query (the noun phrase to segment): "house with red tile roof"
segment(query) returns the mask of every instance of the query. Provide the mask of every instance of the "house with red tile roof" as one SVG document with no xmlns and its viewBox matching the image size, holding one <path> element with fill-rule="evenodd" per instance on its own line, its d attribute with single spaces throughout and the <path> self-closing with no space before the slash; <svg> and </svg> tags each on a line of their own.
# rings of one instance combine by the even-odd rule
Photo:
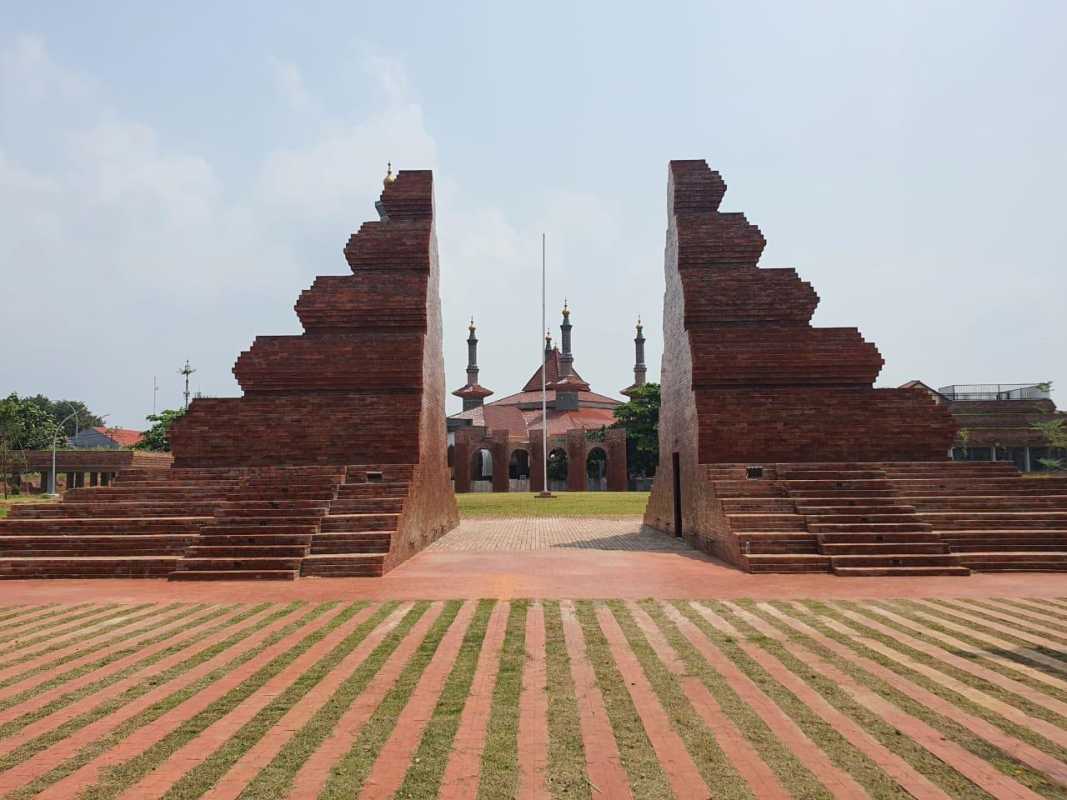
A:
<svg viewBox="0 0 1067 800">
<path fill-rule="evenodd" d="M 143 433 L 135 430 L 100 426 L 80 430 L 70 441 L 72 447 L 79 449 L 127 449 L 133 447 L 143 439 Z"/>
</svg>

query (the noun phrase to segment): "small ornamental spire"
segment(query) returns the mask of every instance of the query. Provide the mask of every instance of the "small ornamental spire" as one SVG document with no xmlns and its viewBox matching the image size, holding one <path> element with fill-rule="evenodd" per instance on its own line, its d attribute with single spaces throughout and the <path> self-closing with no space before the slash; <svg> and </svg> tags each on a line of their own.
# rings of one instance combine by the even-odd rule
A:
<svg viewBox="0 0 1067 800">
<path fill-rule="evenodd" d="M 546 351 L 550 351 L 552 348 L 551 330 L 546 330 L 545 339 L 545 347 Z"/>
<path fill-rule="evenodd" d="M 473 315 L 468 328 L 469 336 L 467 341 L 468 347 L 468 361 L 466 370 L 467 384 L 452 393 L 452 394 L 463 399 L 463 410 L 466 411 L 483 405 L 485 397 L 494 393 L 478 383 L 479 369 L 477 362 L 477 347 L 478 343 Z"/>
<path fill-rule="evenodd" d="M 392 172 L 391 161 L 387 163 L 387 172 L 383 181 L 383 186 L 387 187 L 396 180 L 396 175 Z"/>
<path fill-rule="evenodd" d="M 645 362 L 644 346 L 646 341 L 643 332 L 643 326 L 639 315 L 637 319 L 636 330 L 636 336 L 634 340 L 635 346 L 634 383 L 625 389 L 621 390 L 621 393 L 628 396 L 633 396 L 635 390 L 646 383 L 647 369 Z"/>
<path fill-rule="evenodd" d="M 562 311 L 562 315 L 569 318 L 570 312 L 568 305 L 567 299 L 565 297 L 564 305 Z"/>
<path fill-rule="evenodd" d="M 472 316 L 470 320 L 469 327 L 469 332 L 473 335 L 475 332 L 475 324 L 473 316 Z"/>
</svg>

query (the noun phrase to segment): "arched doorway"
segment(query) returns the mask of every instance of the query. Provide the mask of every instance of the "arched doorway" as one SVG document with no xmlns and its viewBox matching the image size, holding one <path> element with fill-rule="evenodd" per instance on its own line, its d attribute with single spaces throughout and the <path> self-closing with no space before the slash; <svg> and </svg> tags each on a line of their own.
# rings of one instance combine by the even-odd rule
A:
<svg viewBox="0 0 1067 800">
<path fill-rule="evenodd" d="M 594 447 L 589 452 L 586 459 L 586 471 L 587 483 L 586 487 L 588 491 L 604 491 L 607 487 L 607 456 L 605 450 L 599 447 Z"/>
<path fill-rule="evenodd" d="M 549 452 L 547 469 L 548 477 L 548 487 L 549 491 L 567 491 L 568 462 L 566 450 L 562 448 L 555 448 Z"/>
<path fill-rule="evenodd" d="M 516 492 L 529 492 L 530 467 L 528 451 L 522 448 L 513 450 L 510 458 L 508 470 L 509 484 L 509 491 Z"/>
<path fill-rule="evenodd" d="M 482 448 L 475 451 L 471 457 L 471 468 L 470 475 L 472 492 L 492 492 L 492 455 L 488 449 Z"/>
</svg>

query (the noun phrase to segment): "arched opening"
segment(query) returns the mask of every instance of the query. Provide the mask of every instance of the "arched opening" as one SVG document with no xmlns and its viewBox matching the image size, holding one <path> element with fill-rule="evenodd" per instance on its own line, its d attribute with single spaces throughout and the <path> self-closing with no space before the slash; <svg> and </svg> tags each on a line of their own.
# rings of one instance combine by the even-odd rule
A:
<svg viewBox="0 0 1067 800">
<path fill-rule="evenodd" d="M 492 492 L 492 455 L 488 449 L 482 448 L 475 451 L 471 457 L 471 492 Z"/>
<path fill-rule="evenodd" d="M 606 475 L 607 471 L 607 456 L 605 450 L 599 447 L 594 447 L 589 451 L 586 461 L 587 491 L 604 491 L 607 487 Z"/>
<path fill-rule="evenodd" d="M 528 450 L 522 449 L 517 449 L 512 451 L 509 462 L 508 472 L 509 480 L 509 490 L 515 492 L 524 492 L 529 491 L 530 467 Z"/>
<path fill-rule="evenodd" d="M 566 450 L 559 448 L 555 448 L 549 452 L 548 457 L 547 471 L 548 475 L 548 487 L 549 491 L 567 491 L 568 463 Z"/>
</svg>

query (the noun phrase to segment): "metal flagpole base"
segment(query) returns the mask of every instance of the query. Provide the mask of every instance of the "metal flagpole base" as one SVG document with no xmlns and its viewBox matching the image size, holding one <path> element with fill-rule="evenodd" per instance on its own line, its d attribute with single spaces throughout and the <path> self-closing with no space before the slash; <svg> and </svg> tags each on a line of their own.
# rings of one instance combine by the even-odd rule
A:
<svg viewBox="0 0 1067 800">
<path fill-rule="evenodd" d="M 535 495 L 535 499 L 556 499 L 557 496 L 548 491 L 543 491 Z"/>
</svg>

